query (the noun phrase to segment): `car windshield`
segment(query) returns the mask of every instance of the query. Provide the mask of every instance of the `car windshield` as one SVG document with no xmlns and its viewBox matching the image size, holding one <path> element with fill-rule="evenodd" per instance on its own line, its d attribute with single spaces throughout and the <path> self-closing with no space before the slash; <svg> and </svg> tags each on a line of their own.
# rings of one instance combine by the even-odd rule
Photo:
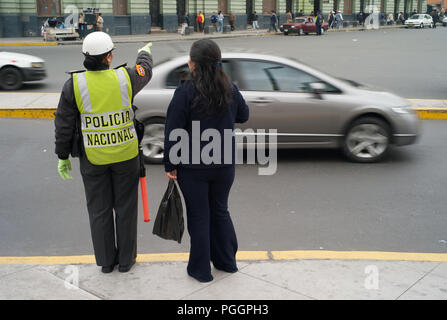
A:
<svg viewBox="0 0 447 320">
<path fill-rule="evenodd" d="M 296 17 L 295 22 L 300 23 L 304 23 L 305 21 L 305 19 L 301 18 L 297 18 Z"/>
<path fill-rule="evenodd" d="M 419 16 L 421 15 L 414 14 L 416 15 L 413 15 L 409 18 L 412 19 L 421 19 L 423 18 Z"/>
</svg>

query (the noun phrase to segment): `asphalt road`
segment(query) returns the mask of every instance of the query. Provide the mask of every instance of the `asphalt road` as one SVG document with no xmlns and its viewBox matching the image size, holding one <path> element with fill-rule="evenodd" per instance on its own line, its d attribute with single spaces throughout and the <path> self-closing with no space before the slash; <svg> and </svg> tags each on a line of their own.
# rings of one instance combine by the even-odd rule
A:
<svg viewBox="0 0 447 320">
<path fill-rule="evenodd" d="M 356 164 L 345 161 L 339 152 L 331 150 L 280 150 L 276 175 L 270 176 L 259 176 L 255 165 L 238 165 L 236 172 L 236 178 L 230 197 L 230 210 L 238 236 L 240 250 L 348 250 L 422 252 L 447 252 L 447 197 L 446 143 L 447 139 L 446 122 L 441 120 L 424 120 L 419 144 L 405 147 L 393 148 L 385 161 L 377 164 Z M 51 120 L 11 119 L 0 118 L 0 256 L 73 255 L 92 253 L 89 225 L 78 159 L 73 160 L 73 181 L 62 181 L 57 172 L 57 159 L 54 153 L 54 128 Z M 149 201 L 152 221 L 146 224 L 140 211 L 138 236 L 140 253 L 185 252 L 189 251 L 189 238 L 186 231 L 181 245 L 152 236 L 153 221 L 167 183 L 162 166 L 147 166 Z"/>
<path fill-rule="evenodd" d="M 445 78 L 447 71 L 445 60 L 447 28 L 440 27 L 435 29 L 405 29 L 332 33 L 319 37 L 312 35 L 299 37 L 290 36 L 251 37 L 217 40 L 223 51 L 245 51 L 292 57 L 333 75 L 354 80 L 396 93 L 406 98 L 447 99 L 447 88 Z M 59 92 L 68 76 L 63 72 L 82 68 L 83 59 L 80 45 L 65 45 L 56 47 L 18 47 L 6 50 L 36 55 L 46 60 L 49 78 L 42 82 L 26 84 L 23 91 L 32 91 Z M 152 48 L 155 62 L 179 55 L 188 54 L 192 41 L 155 42 Z M 143 46 L 142 42 L 132 44 L 118 44 L 115 53 L 114 65 L 119 65 L 125 62 L 131 63 L 135 61 L 137 49 Z"/>
</svg>

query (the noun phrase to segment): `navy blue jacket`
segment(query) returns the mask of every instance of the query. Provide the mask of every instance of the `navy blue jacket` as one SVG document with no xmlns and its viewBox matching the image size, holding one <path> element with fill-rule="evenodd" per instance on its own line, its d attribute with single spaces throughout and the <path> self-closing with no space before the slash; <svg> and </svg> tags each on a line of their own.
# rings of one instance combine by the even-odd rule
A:
<svg viewBox="0 0 447 320">
<path fill-rule="evenodd" d="M 231 138 L 232 142 L 232 153 L 231 162 L 228 163 L 229 154 L 225 158 L 224 149 L 224 129 L 234 130 L 234 123 L 243 123 L 247 121 L 249 117 L 249 109 L 236 85 L 233 85 L 232 96 L 232 102 L 224 114 L 211 118 L 205 117 L 192 108 L 192 104 L 196 94 L 196 88 L 192 80 L 185 80 L 179 85 L 176 90 L 168 108 L 165 128 L 164 159 L 165 171 L 168 172 L 172 171 L 180 166 L 191 168 L 212 168 L 235 165 L 235 145 L 234 136 Z M 193 121 L 200 124 L 200 137 L 205 129 L 215 129 L 219 132 L 221 139 L 221 151 L 219 163 L 205 164 L 200 156 L 203 147 L 207 145 L 210 141 L 200 141 L 200 155 L 197 150 L 192 150 L 192 128 Z M 189 143 L 188 158 L 188 163 L 172 164 L 169 158 L 170 149 L 181 139 L 179 138 L 175 141 L 169 141 L 169 136 L 174 129 L 184 129 L 188 134 Z M 193 157 L 200 158 L 200 163 L 193 164 Z"/>
</svg>

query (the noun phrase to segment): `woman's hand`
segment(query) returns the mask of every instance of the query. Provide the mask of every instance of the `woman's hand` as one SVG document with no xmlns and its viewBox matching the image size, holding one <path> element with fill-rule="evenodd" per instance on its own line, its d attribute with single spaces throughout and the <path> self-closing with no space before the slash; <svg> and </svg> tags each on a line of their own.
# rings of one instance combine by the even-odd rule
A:
<svg viewBox="0 0 447 320">
<path fill-rule="evenodd" d="M 176 169 L 174 170 L 166 173 L 168 179 L 178 180 L 177 179 L 177 171 Z"/>
</svg>

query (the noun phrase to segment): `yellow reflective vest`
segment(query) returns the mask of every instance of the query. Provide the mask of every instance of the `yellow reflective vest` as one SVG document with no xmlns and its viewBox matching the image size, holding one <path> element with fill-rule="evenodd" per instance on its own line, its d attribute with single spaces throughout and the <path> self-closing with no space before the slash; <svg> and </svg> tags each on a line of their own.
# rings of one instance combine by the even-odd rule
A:
<svg viewBox="0 0 447 320">
<path fill-rule="evenodd" d="M 97 165 L 104 165 L 129 160 L 138 155 L 138 141 L 133 121 L 134 115 L 132 108 L 132 88 L 129 76 L 125 67 L 96 71 L 89 71 L 73 74 L 73 84 L 76 104 L 81 115 L 81 128 L 86 156 L 91 163 Z"/>
</svg>

